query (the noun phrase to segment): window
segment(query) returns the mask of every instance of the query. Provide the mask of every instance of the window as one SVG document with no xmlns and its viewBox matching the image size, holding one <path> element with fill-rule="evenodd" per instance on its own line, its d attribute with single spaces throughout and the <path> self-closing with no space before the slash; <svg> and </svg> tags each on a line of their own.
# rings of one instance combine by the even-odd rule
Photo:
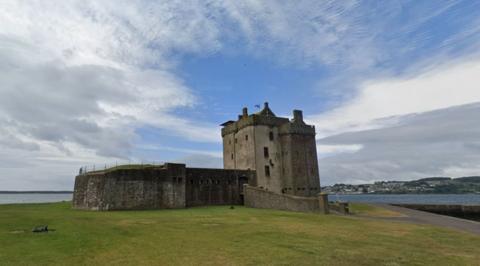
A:
<svg viewBox="0 0 480 266">
<path fill-rule="evenodd" d="M 265 168 L 265 176 L 270 177 L 270 169 L 268 165 L 266 165 Z"/>
<path fill-rule="evenodd" d="M 264 157 L 267 158 L 269 157 L 269 154 L 268 147 L 264 147 Z"/>
<path fill-rule="evenodd" d="M 235 141 L 236 144 L 238 142 L 236 137 L 234 141 Z"/>
<path fill-rule="evenodd" d="M 234 154 L 232 152 L 231 157 L 232 161 L 234 158 Z"/>
<path fill-rule="evenodd" d="M 179 178 L 177 179 L 178 183 L 182 183 L 182 178 Z"/>
<path fill-rule="evenodd" d="M 274 139 L 274 134 L 271 130 L 269 133 L 269 137 L 270 141 L 273 141 Z"/>
<path fill-rule="evenodd" d="M 245 135 L 245 140 L 248 141 L 248 135 Z"/>
</svg>

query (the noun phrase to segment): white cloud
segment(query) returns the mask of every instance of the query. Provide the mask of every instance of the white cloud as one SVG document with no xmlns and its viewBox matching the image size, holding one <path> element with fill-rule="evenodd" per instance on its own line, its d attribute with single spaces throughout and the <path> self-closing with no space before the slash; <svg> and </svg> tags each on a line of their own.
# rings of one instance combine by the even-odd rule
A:
<svg viewBox="0 0 480 266">
<path fill-rule="evenodd" d="M 424 73 L 398 78 L 366 81 L 361 85 L 356 96 L 331 110 L 308 119 L 317 126 L 321 175 L 324 184 L 339 183 L 361 183 L 366 181 L 391 180 L 406 180 L 430 176 L 453 176 L 478 175 L 480 171 L 478 152 L 479 134 L 477 125 L 480 111 L 476 103 L 480 102 L 480 91 L 477 86 L 480 82 L 480 61 L 474 59 L 429 68 Z M 356 151 L 353 147 L 363 147 Z"/>
<path fill-rule="evenodd" d="M 163 2 L 141 1 L 32 1 L 0 1 L 0 147 L 4 152 L 0 154 L 0 161 L 8 161 L 10 165 L 19 165 L 28 161 L 31 170 L 5 167 L 1 168 L 0 187 L 7 188 L 30 182 L 28 173 L 34 171 L 46 179 L 61 176 L 50 160 L 59 160 L 64 170 L 88 162 L 101 162 L 130 157 L 138 127 L 151 126 L 189 140 L 208 142 L 219 142 L 218 125 L 202 123 L 174 114 L 177 109 L 195 107 L 199 99 L 176 73 L 178 62 L 185 56 L 196 55 L 207 56 L 217 51 L 247 53 L 282 64 L 299 66 L 320 65 L 343 71 L 331 84 L 335 88 L 346 83 L 353 84 L 361 74 L 378 69 L 378 63 L 413 50 L 422 39 L 389 47 L 382 37 L 386 34 L 394 40 L 398 35 L 389 36 L 390 28 L 399 21 L 380 19 L 401 16 L 400 9 L 395 3 L 388 7 L 381 5 L 362 5 L 355 1 L 330 2 L 308 1 L 285 2 L 281 1 L 213 1 L 203 2 L 182 0 Z M 477 62 L 463 64 L 444 70 L 434 70 L 423 76 L 409 79 L 374 81 L 364 84 L 356 98 L 334 110 L 313 118 L 321 136 L 394 124 L 399 121 L 385 117 L 431 110 L 478 100 L 478 94 L 471 85 L 457 86 L 461 79 L 476 83 L 475 71 L 479 71 Z M 447 6 L 428 13 L 422 7 L 399 30 L 400 34 L 412 32 L 425 22 L 447 10 Z M 338 148 L 326 143 L 331 153 L 364 151 L 363 144 L 349 143 Z M 448 40 L 447 46 L 464 38 L 473 38 L 479 27 L 469 27 Z M 381 17 L 377 22 L 370 22 L 372 12 Z M 206 161 L 192 155 L 191 161 Z M 350 82 L 343 82 L 344 77 L 348 77 Z M 70 175 L 64 177 L 71 181 Z"/>
<path fill-rule="evenodd" d="M 477 85 L 480 81 L 480 61 L 471 61 L 436 68 L 414 77 L 366 81 L 360 87 L 357 94 L 354 98 L 327 112 L 307 118 L 317 126 L 318 138 L 345 132 L 379 128 L 397 123 L 395 116 L 399 116 L 416 113 L 420 113 L 453 106 L 466 104 L 480 101 L 480 90 Z"/>
<path fill-rule="evenodd" d="M 173 115 L 171 110 L 181 107 L 191 107 L 197 102 L 192 93 L 171 70 L 174 62 L 168 58 L 174 49 L 186 52 L 205 52 L 218 47 L 216 28 L 205 16 L 205 9 L 183 6 L 180 2 L 172 3 L 140 5 L 132 2 L 65 1 L 55 2 L 30 1 L 26 2 L 1 2 L 0 7 L 0 107 L 0 123 L 9 130 L 10 146 L 33 148 L 38 141 L 49 141 L 55 146 L 71 143 L 95 150 L 102 155 L 123 157 L 128 155 L 135 128 L 146 125 L 163 128 L 197 141 L 213 141 L 211 133 L 213 126 L 208 124 L 200 124 Z M 20 141 L 27 138 L 31 144 Z M 187 124 L 190 130 L 185 130 Z"/>
<path fill-rule="evenodd" d="M 217 142 L 212 133 L 217 125 L 203 124 L 175 115 L 174 109 L 194 107 L 198 99 L 175 73 L 175 53 L 208 53 L 219 48 L 218 33 L 215 23 L 206 18 L 206 9 L 201 6 L 184 5 L 183 1 L 164 3 L 150 3 L 123 1 L 62 1 L 58 2 L 32 1 L 5 1 L 0 3 L 0 151 L 0 161 L 7 162 L 0 166 L 0 189 L 44 188 L 69 189 L 72 184 L 72 169 L 77 170 L 81 165 L 106 162 L 129 158 L 136 136 L 136 129 L 145 126 L 161 128 L 179 136 L 197 141 Z M 12 168 L 8 165 L 21 165 Z"/>
<path fill-rule="evenodd" d="M 360 9 L 359 1 L 297 1 L 293 2 L 277 1 L 260 2 L 256 1 L 215 1 L 221 11 L 219 16 L 226 14 L 227 22 L 231 22 L 235 27 L 240 29 L 239 33 L 243 35 L 248 46 L 249 52 L 261 56 L 269 55 L 283 64 L 289 65 L 293 63 L 301 65 L 323 64 L 348 66 L 352 68 L 366 68 L 374 65 L 381 55 L 374 43 L 374 35 L 368 33 L 370 25 L 359 23 L 364 14 Z"/>
<path fill-rule="evenodd" d="M 398 124 L 386 127 L 355 132 L 348 132 L 324 138 L 318 141 L 320 145 L 339 145 L 343 146 L 362 145 L 362 149 L 355 152 L 341 153 L 319 159 L 320 171 L 324 184 L 355 182 L 360 183 L 366 180 L 408 180 L 432 176 L 447 176 L 456 177 L 480 174 L 480 125 L 477 120 L 480 115 L 480 103 L 475 103 L 416 114 L 398 117 Z"/>
<path fill-rule="evenodd" d="M 317 151 L 319 160 L 320 159 L 327 157 L 334 156 L 338 154 L 345 153 L 354 153 L 362 149 L 364 147 L 361 145 L 356 144 L 353 144 L 349 145 L 317 145 Z"/>
</svg>

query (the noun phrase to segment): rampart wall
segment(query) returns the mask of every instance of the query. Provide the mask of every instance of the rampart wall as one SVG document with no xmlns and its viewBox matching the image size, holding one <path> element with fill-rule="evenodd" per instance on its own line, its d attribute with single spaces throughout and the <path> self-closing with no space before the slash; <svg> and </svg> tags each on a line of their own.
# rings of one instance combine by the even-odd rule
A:
<svg viewBox="0 0 480 266">
<path fill-rule="evenodd" d="M 73 207 L 78 209 L 97 210 L 116 210 L 184 208 L 191 206 L 214 205 L 231 205 L 243 203 L 243 184 L 250 182 L 255 185 L 255 172 L 247 170 L 230 170 L 218 169 L 186 168 L 184 164 L 174 164 L 168 163 L 162 166 L 145 166 L 134 169 L 111 169 L 83 174 L 76 177 L 73 199 Z"/>
<path fill-rule="evenodd" d="M 185 165 L 169 164 L 164 166 L 159 166 L 145 167 L 141 169 L 119 169 L 112 171 L 100 171 L 77 176 L 75 182 L 75 186 L 73 198 L 73 206 L 78 209 L 99 210 L 151 209 L 183 208 L 186 206 L 185 195 Z"/>
<path fill-rule="evenodd" d="M 272 209 L 293 211 L 302 212 L 328 213 L 328 198 L 321 195 L 317 197 L 303 197 L 284 194 L 280 194 L 265 190 L 257 187 L 253 187 L 248 185 L 244 185 L 244 203 L 246 207 Z"/>
<path fill-rule="evenodd" d="M 187 168 L 186 173 L 186 203 L 187 207 L 194 206 L 217 205 L 239 205 L 243 204 L 243 184 L 250 182 L 250 184 L 254 184 L 255 176 L 255 172 L 247 170 L 237 170 L 194 168 Z"/>
</svg>

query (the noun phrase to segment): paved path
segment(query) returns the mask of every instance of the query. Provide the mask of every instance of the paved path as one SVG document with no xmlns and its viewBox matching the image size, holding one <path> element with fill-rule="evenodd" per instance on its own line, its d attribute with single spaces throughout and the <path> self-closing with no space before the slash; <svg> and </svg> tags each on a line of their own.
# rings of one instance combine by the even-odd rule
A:
<svg viewBox="0 0 480 266">
<path fill-rule="evenodd" d="M 459 230 L 465 231 L 479 235 L 480 235 L 480 222 L 473 221 L 449 216 L 442 215 L 421 211 L 385 204 L 370 204 L 376 206 L 400 213 L 406 215 L 406 217 L 381 218 L 384 219 L 402 221 L 421 224 L 428 224 L 438 226 L 446 227 Z"/>
</svg>

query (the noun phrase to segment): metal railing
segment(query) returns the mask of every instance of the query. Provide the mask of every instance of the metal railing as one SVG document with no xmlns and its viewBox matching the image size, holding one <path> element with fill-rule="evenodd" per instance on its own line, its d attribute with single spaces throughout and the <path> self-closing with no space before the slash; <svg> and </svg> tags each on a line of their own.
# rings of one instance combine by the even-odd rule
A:
<svg viewBox="0 0 480 266">
<path fill-rule="evenodd" d="M 110 170 L 117 168 L 121 168 L 125 169 L 132 168 L 140 168 L 150 166 L 161 166 L 165 164 L 165 162 L 155 161 L 145 161 L 135 162 L 129 161 L 127 162 L 118 162 L 107 164 L 94 164 L 81 166 L 78 173 L 80 175 L 95 172 Z"/>
</svg>

